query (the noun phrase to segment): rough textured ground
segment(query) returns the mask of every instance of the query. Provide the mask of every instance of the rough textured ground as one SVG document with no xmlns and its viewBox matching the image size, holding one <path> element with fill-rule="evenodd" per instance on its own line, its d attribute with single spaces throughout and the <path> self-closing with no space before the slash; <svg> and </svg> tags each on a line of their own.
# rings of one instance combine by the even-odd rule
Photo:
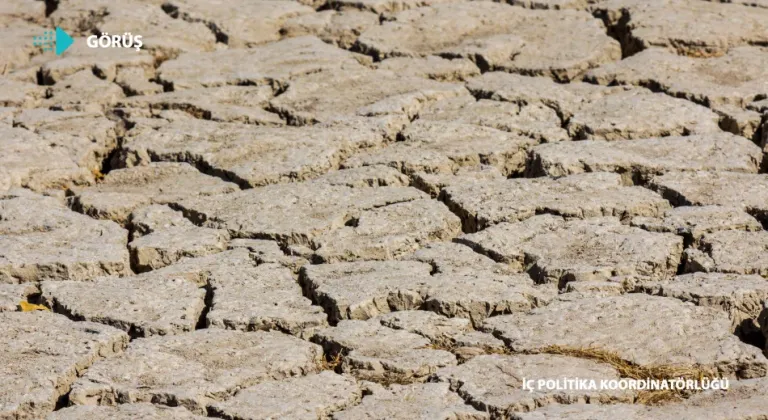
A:
<svg viewBox="0 0 768 420">
<path fill-rule="evenodd" d="M 515 419 L 765 419 L 768 413 L 768 0 L 510 0 L 499 2 L 447 0 L 0 0 L 0 329 L 0 420 L 136 419 L 506 420 Z M 697 378 L 702 374 L 728 377 L 732 390 L 674 394 L 622 389 L 526 390 L 522 379 Z M 76 43 L 61 56 L 32 44 L 32 38 L 57 26 L 71 34 Z M 124 35 L 143 36 L 143 48 L 88 48 L 86 38 L 94 34 Z"/>
<path fill-rule="evenodd" d="M 480 355 L 460 366 L 443 368 L 434 375 L 438 381 L 450 383 L 452 389 L 476 407 L 482 407 L 495 418 L 502 418 L 505 412 L 526 411 L 556 403 L 571 403 L 587 399 L 595 403 L 608 403 L 632 400 L 632 393 L 620 390 L 610 391 L 550 391 L 529 392 L 522 388 L 522 379 L 536 376 L 559 377 L 577 377 L 585 379 L 619 379 L 619 374 L 612 367 L 597 362 L 557 355 Z"/>
<path fill-rule="evenodd" d="M 764 398 L 768 384 L 765 379 L 756 379 L 737 382 L 729 391 L 707 391 L 693 397 L 683 403 L 666 405 L 661 407 L 647 407 L 636 405 L 619 404 L 602 406 L 589 404 L 557 405 L 548 406 L 541 410 L 527 413 L 515 414 L 510 418 L 517 420 L 573 419 L 578 420 L 597 420 L 621 418 L 626 419 L 648 419 L 659 420 L 673 418 L 691 420 L 710 417 L 715 418 L 759 418 L 765 416 Z"/>
<path fill-rule="evenodd" d="M 662 298 L 640 294 L 627 295 L 556 302 L 525 314 L 505 315 L 488 319 L 482 328 L 501 338 L 515 352 L 545 352 L 550 345 L 576 349 L 593 347 L 614 353 L 623 360 L 643 366 L 663 365 L 670 366 L 698 366 L 716 371 L 721 374 L 749 378 L 766 376 L 768 363 L 760 350 L 741 341 L 731 333 L 729 320 L 726 314 L 712 308 L 692 306 L 670 297 Z M 650 329 L 656 329 L 655 334 L 645 334 Z M 688 349 L 695 348 L 695 353 Z"/>
<path fill-rule="evenodd" d="M 676 272 L 683 249 L 683 240 L 670 233 L 650 233 L 638 228 L 626 226 L 614 218 L 596 218 L 568 221 L 556 216 L 541 215 L 516 223 L 501 223 L 477 233 L 464 235 L 458 240 L 481 253 L 517 269 L 526 270 L 539 283 L 556 283 L 562 289 L 567 282 L 604 280 L 616 276 L 630 275 L 652 280 L 664 280 L 672 277 Z"/>
</svg>

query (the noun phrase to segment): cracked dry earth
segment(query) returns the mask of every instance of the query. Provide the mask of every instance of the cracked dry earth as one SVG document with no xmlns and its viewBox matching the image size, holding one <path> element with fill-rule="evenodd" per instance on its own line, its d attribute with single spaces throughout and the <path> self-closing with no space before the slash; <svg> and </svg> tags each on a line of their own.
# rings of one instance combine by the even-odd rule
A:
<svg viewBox="0 0 768 420">
<path fill-rule="evenodd" d="M 440 0 L 1 0 L 0 5 L 0 399 L 0 419 L 456 419 L 768 419 L 768 158 L 768 3 L 764 0 L 509 0 L 505 3 Z M 627 368 L 689 370 L 730 378 L 731 390 L 696 392 L 653 399 L 636 390 L 523 391 L 522 378 L 627 378 Z M 60 57 L 31 46 L 31 38 L 56 25 L 75 36 L 75 45 Z M 127 32 L 144 36 L 143 50 L 88 49 L 85 36 Z M 589 357 L 590 350 L 613 358 Z"/>
</svg>

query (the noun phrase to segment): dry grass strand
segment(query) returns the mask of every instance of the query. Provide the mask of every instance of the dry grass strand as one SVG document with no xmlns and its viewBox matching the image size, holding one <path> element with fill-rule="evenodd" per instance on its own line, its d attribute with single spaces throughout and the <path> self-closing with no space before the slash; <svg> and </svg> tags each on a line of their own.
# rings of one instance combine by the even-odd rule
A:
<svg viewBox="0 0 768 420">
<path fill-rule="evenodd" d="M 705 377 L 710 378 L 720 377 L 714 369 L 694 366 L 653 365 L 647 366 L 641 366 L 623 359 L 613 352 L 596 348 L 573 348 L 554 345 L 542 349 L 540 353 L 562 355 L 592 360 L 608 364 L 617 370 L 621 377 L 642 380 L 650 379 L 659 380 L 683 379 L 700 380 Z M 677 401 L 688 397 L 694 391 L 676 390 L 656 390 L 639 392 L 636 399 L 637 403 L 648 405 L 657 405 L 672 401 Z"/>
</svg>

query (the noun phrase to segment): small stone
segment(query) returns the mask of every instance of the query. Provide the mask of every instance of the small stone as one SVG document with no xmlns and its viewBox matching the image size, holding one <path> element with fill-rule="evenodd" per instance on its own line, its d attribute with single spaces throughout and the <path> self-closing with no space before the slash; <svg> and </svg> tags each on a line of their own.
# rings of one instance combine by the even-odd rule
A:
<svg viewBox="0 0 768 420">
<path fill-rule="evenodd" d="M 693 306 L 675 299 L 638 294 L 625 295 L 556 302 L 525 314 L 504 315 L 488 319 L 482 328 L 502 339 L 512 351 L 530 353 L 546 352 L 554 346 L 561 349 L 601 351 L 640 366 L 696 367 L 717 375 L 746 379 L 765 376 L 768 371 L 768 361 L 757 348 L 742 342 L 731 332 L 731 323 L 726 314 L 716 309 Z M 696 352 L 688 351 L 695 346 Z"/>
<path fill-rule="evenodd" d="M 534 354 L 532 355 L 480 355 L 461 365 L 441 369 L 433 375 L 437 381 L 449 383 L 452 389 L 473 406 L 489 413 L 492 418 L 503 418 L 513 412 L 530 411 L 550 405 L 575 403 L 587 400 L 592 404 L 601 403 L 631 402 L 633 398 L 632 392 L 625 390 L 567 390 L 561 391 L 542 389 L 523 389 L 523 378 L 578 378 L 582 380 L 619 380 L 619 374 L 612 366 L 594 361 L 572 357 L 546 354 Z"/>
<path fill-rule="evenodd" d="M 332 413 L 358 404 L 362 398 L 362 392 L 355 380 L 349 377 L 326 371 L 315 375 L 278 381 L 269 381 L 241 390 L 232 398 L 225 402 L 213 404 L 210 408 L 214 414 L 221 417 L 240 420 L 278 418 L 313 420 L 320 418 L 329 418 Z"/>
<path fill-rule="evenodd" d="M 374 388 L 371 394 L 364 397 L 361 404 L 346 410 L 334 414 L 334 420 L 354 420 L 363 418 L 372 420 L 451 419 L 474 420 L 485 420 L 490 419 L 488 415 L 469 406 L 457 395 L 450 391 L 447 384 L 431 383 L 423 384 L 401 385 L 392 385 L 387 389 L 378 386 Z"/>
<path fill-rule="evenodd" d="M 150 274 L 130 277 L 97 279 L 93 282 L 62 281 L 41 283 L 43 301 L 56 312 L 67 314 L 77 319 L 106 324 L 122 330 L 134 337 L 146 337 L 154 335 L 172 335 L 194 330 L 204 308 L 205 291 L 194 284 L 182 278 L 158 278 Z"/>
<path fill-rule="evenodd" d="M 584 218 L 604 216 L 612 216 L 624 219 L 634 216 L 656 216 L 671 207 L 668 202 L 661 197 L 641 187 L 623 186 L 620 175 L 603 173 L 573 175 L 561 178 L 512 179 L 500 181 L 451 186 L 444 191 L 445 201 L 450 209 L 462 218 L 465 232 L 475 232 L 497 223 L 520 221 L 541 213 L 557 214 L 567 218 Z"/>
<path fill-rule="evenodd" d="M 79 375 L 100 358 L 113 356 L 123 350 L 128 344 L 128 336 L 120 330 L 93 322 L 73 322 L 63 316 L 45 311 L 29 312 L 0 312 L 0 344 L 3 348 L 0 374 L 3 378 L 0 394 L 0 409 L 4 417 L 24 419 L 42 418 L 55 410 L 58 399 L 66 394 Z"/>
<path fill-rule="evenodd" d="M 159 336 L 133 341 L 126 351 L 120 355 L 95 364 L 75 383 L 70 394 L 70 401 L 75 405 L 102 405 L 111 406 L 127 403 L 151 402 L 184 407 L 196 414 L 205 415 L 208 404 L 226 399 L 238 390 L 264 381 L 280 379 L 316 372 L 323 353 L 319 346 L 276 332 L 241 332 L 216 329 L 205 329 L 174 336 Z"/>
<path fill-rule="evenodd" d="M 335 327 L 327 328 L 316 333 L 312 340 L 322 345 L 329 355 L 343 354 L 343 361 L 341 367 L 342 372 L 351 374 L 360 379 L 396 383 L 403 383 L 416 381 L 435 372 L 438 368 L 456 364 L 456 358 L 448 351 L 431 349 L 429 340 L 416 334 L 400 330 L 393 330 L 382 326 L 377 322 L 369 321 L 343 320 Z"/>
</svg>

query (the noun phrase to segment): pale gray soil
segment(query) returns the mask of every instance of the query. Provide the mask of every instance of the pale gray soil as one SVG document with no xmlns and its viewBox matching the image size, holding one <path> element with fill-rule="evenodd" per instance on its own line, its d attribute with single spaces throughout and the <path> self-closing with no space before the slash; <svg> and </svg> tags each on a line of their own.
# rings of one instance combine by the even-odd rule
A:
<svg viewBox="0 0 768 420">
<path fill-rule="evenodd" d="M 766 419 L 768 413 L 768 0 L 508 0 L 504 2 L 441 0 L 0 0 L 0 420 L 149 419 L 498 420 L 521 419 Z M 649 393 L 630 389 L 526 390 L 522 379 L 620 379 L 655 368 L 712 373 L 730 379 L 731 390 L 689 393 L 649 405 Z M 32 38 L 58 26 L 76 40 L 61 57 L 32 44 Z M 94 34 L 125 35 L 143 36 L 143 48 L 88 48 L 86 38 Z"/>
</svg>

